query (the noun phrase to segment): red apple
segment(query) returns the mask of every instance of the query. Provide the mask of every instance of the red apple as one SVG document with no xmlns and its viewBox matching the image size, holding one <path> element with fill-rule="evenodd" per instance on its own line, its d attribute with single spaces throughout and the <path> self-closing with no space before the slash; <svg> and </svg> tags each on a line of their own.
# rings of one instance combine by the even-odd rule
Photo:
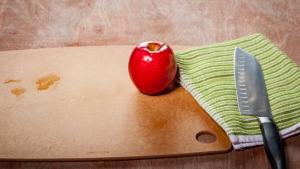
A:
<svg viewBox="0 0 300 169">
<path fill-rule="evenodd" d="M 154 95 L 159 93 L 166 89 L 173 81 L 176 75 L 177 67 L 173 52 L 171 48 L 167 45 L 161 42 L 153 41 L 147 41 L 149 42 L 144 42 L 138 45 L 133 51 L 130 57 L 129 64 L 129 72 L 131 79 L 137 88 L 143 93 L 151 95 Z"/>
</svg>

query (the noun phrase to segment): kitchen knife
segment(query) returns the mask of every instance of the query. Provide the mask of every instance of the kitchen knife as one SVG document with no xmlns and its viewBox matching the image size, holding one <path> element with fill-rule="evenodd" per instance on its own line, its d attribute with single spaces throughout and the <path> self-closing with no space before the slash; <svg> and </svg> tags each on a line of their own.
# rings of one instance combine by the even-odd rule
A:
<svg viewBox="0 0 300 169">
<path fill-rule="evenodd" d="M 252 115 L 256 116 L 260 124 L 260 128 L 262 133 L 265 149 L 269 160 L 273 169 L 281 169 L 285 168 L 285 159 L 284 152 L 280 136 L 272 117 L 271 111 L 270 107 L 266 88 L 262 71 L 260 65 L 256 59 L 248 53 L 240 48 L 236 48 L 234 54 L 235 72 L 235 80 L 236 84 L 237 98 L 239 109 L 241 114 L 246 115 Z"/>
</svg>

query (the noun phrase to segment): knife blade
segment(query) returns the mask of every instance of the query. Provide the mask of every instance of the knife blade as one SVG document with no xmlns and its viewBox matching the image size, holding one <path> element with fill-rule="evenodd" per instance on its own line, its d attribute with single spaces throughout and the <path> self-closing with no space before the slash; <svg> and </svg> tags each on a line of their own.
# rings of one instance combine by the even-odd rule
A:
<svg viewBox="0 0 300 169">
<path fill-rule="evenodd" d="M 238 106 L 241 114 L 246 115 L 251 115 L 256 116 L 260 124 L 260 129 L 261 129 L 266 153 L 273 169 L 280 169 L 285 168 L 285 160 L 284 151 L 279 133 L 275 124 L 272 118 L 271 110 L 270 106 L 266 87 L 262 70 L 260 65 L 258 61 L 250 54 L 240 48 L 235 48 L 234 57 L 235 70 L 234 71 Z"/>
</svg>

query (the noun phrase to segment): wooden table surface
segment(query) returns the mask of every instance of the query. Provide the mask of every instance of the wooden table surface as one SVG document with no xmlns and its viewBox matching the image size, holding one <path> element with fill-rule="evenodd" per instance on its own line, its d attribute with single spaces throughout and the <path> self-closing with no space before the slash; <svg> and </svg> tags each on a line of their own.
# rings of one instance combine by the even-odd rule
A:
<svg viewBox="0 0 300 169">
<path fill-rule="evenodd" d="M 255 0 L 249 1 L 243 0 L 239 1 L 233 0 L 213 0 L 209 1 L 199 0 L 188 1 L 180 0 L 169 1 L 165 0 L 156 0 L 152 1 L 142 0 L 129 0 L 125 1 L 119 0 L 104 1 L 100 0 L 56 0 L 52 1 L 42 0 L 21 1 L 17 0 L 2 0 L 0 4 L 0 50 L 9 50 L 48 47 L 79 46 L 89 45 L 136 44 L 145 40 L 158 40 L 166 42 L 171 45 L 191 45 L 198 46 L 236 38 L 258 32 L 263 33 L 292 58 L 300 66 L 300 0 L 267 1 Z M 270 168 L 262 146 L 239 151 L 232 151 L 228 153 L 222 154 L 175 158 L 154 159 L 119 161 L 91 161 L 69 162 L 0 162 L 0 168 L 95 168 L 112 169 L 127 168 L 184 169 L 202 168 L 206 169 L 219 168 L 223 169 L 246 168 L 259 168 L 263 169 Z M 300 134 L 284 140 L 288 166 L 291 169 L 300 168 Z"/>
</svg>

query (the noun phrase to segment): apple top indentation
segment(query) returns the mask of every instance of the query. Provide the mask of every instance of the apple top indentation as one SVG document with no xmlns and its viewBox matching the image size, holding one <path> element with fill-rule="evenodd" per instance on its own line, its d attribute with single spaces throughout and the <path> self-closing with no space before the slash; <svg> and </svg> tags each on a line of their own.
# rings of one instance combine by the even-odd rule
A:
<svg viewBox="0 0 300 169">
<path fill-rule="evenodd" d="M 138 44 L 138 48 L 144 48 L 142 49 L 146 50 L 151 53 L 157 53 L 166 49 L 167 49 L 167 45 L 161 42 L 155 41 L 147 41 L 145 42 L 144 42 L 139 45 Z"/>
</svg>

